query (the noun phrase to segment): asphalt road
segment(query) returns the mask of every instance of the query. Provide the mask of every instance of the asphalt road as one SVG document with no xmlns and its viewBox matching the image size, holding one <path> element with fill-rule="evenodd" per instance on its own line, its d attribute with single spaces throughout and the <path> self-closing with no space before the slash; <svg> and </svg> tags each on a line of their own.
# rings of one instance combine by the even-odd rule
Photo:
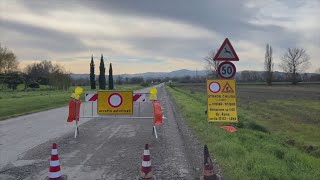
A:
<svg viewBox="0 0 320 180">
<path fill-rule="evenodd" d="M 52 143 L 57 143 L 62 170 L 62 174 L 67 175 L 68 179 L 86 180 L 115 179 L 138 179 L 141 165 L 143 149 L 146 143 L 150 144 L 151 159 L 155 177 L 158 179 L 197 179 L 200 177 L 202 157 L 202 147 L 185 124 L 180 114 L 177 110 L 163 86 L 159 84 L 158 89 L 158 97 L 163 107 L 165 118 L 163 125 L 157 128 L 159 137 L 157 141 L 152 134 L 153 119 L 123 119 L 118 116 L 116 120 L 113 116 L 106 116 L 92 119 L 80 120 L 80 134 L 75 140 L 74 135 L 74 123 L 66 123 L 67 111 L 66 107 L 20 117 L 0 122 L 0 146 L 1 160 L 0 179 L 10 180 L 17 179 L 45 179 L 48 174 L 49 168 L 49 161 Z M 134 103 L 134 112 L 135 116 L 150 117 L 153 111 L 151 102 L 144 102 L 139 104 Z M 91 114 L 91 104 L 86 104 L 81 113 L 85 115 Z M 141 92 L 147 92 L 149 89 L 145 89 Z"/>
</svg>

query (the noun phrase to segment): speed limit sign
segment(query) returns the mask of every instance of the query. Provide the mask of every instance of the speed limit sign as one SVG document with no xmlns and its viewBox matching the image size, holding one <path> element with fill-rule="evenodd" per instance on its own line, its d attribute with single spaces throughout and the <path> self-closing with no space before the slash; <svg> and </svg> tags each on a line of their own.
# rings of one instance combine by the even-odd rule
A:
<svg viewBox="0 0 320 180">
<path fill-rule="evenodd" d="M 232 62 L 226 61 L 227 62 L 222 62 L 218 67 L 218 74 L 221 78 L 230 79 L 230 78 L 234 77 L 234 76 L 236 72 L 236 68 L 234 64 Z"/>
</svg>

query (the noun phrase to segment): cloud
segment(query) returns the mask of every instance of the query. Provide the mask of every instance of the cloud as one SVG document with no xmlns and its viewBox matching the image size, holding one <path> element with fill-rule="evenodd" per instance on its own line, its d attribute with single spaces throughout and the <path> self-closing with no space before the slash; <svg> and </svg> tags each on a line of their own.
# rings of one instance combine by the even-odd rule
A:
<svg viewBox="0 0 320 180">
<path fill-rule="evenodd" d="M 5 41 L 13 41 L 18 46 L 23 47 L 27 46 L 31 48 L 35 46 L 36 47 L 40 47 L 54 53 L 61 52 L 59 53 L 72 52 L 77 52 L 86 48 L 81 41 L 80 41 L 71 34 L 59 31 L 56 31 L 39 26 L 32 25 L 26 24 L 20 22 L 10 21 L 5 22 L 0 19 L 0 23 L 1 25 L 2 31 L 6 31 L 10 34 L 15 34 L 16 38 L 12 40 L 5 37 L 4 38 Z"/>
<path fill-rule="evenodd" d="M 145 0 L 127 1 L 110 0 L 106 1 L 91 1 L 87 0 L 79 1 L 72 0 L 68 1 L 54 1 L 49 3 L 42 1 L 8 1 L 1 6 L 0 27 L 1 34 L 5 34 L 4 44 L 16 52 L 20 59 L 26 61 L 42 59 L 47 59 L 63 63 L 75 72 L 89 72 L 86 67 L 93 53 L 97 61 L 103 53 L 108 61 L 112 62 L 122 72 L 128 71 L 133 72 L 142 72 L 149 69 L 156 71 L 165 71 L 183 68 L 200 68 L 204 66 L 203 58 L 211 50 L 218 49 L 225 37 L 229 37 L 241 60 L 236 63 L 239 70 L 249 69 L 254 70 L 263 70 L 264 51 L 266 43 L 270 43 L 274 50 L 274 59 L 277 64 L 287 47 L 305 47 L 311 56 L 314 69 L 320 65 L 317 60 L 320 50 L 320 25 L 316 22 L 319 15 L 320 2 L 316 0 L 305 1 L 291 0 L 282 1 L 274 0 L 259 1 L 249 0 L 239 1 L 235 0 L 217 1 L 208 0 L 194 1 L 177 0 L 173 1 L 149 1 Z"/>
</svg>

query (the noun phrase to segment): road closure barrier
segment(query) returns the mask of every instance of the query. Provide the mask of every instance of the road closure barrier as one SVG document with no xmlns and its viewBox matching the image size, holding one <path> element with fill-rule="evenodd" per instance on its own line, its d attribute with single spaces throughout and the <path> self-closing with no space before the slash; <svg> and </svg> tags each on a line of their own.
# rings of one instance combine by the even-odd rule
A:
<svg viewBox="0 0 320 180">
<path fill-rule="evenodd" d="M 163 117 L 161 105 L 159 101 L 155 101 L 153 102 L 154 114 L 154 123 L 155 127 L 157 125 L 162 125 Z"/>
<path fill-rule="evenodd" d="M 156 100 L 157 92 L 157 87 L 150 87 L 150 93 L 139 92 L 133 93 L 133 91 L 101 91 L 103 90 L 86 92 L 85 95 L 85 103 L 82 110 L 83 113 L 88 106 L 85 104 L 91 103 L 91 114 L 82 113 L 82 117 L 80 114 L 81 104 L 80 95 L 83 91 L 82 87 L 77 87 L 74 92 L 69 101 L 69 110 L 68 115 L 67 122 L 71 122 L 75 121 L 75 131 L 74 136 L 76 139 L 79 134 L 79 125 L 80 118 L 94 118 L 117 119 L 153 119 L 154 123 L 152 133 L 158 140 L 157 130 L 156 126 L 162 125 L 164 117 L 162 109 L 160 102 Z M 150 101 L 153 103 L 153 116 L 141 116 L 141 103 L 150 103 Z M 94 105 L 97 108 L 96 115 L 94 115 Z M 134 111 L 135 110 L 134 106 L 138 106 L 136 114 Z M 151 95 L 156 97 L 151 100 L 150 98 Z M 118 116 L 119 115 L 130 115 L 128 116 Z M 152 108 L 150 105 L 148 108 Z M 115 115 L 113 116 L 107 116 L 109 115 Z"/>
<path fill-rule="evenodd" d="M 79 121 L 80 111 L 81 100 L 77 100 L 73 99 L 74 100 L 69 100 L 69 113 L 68 117 L 67 122 L 70 122 L 75 121 L 73 120 Z"/>
</svg>

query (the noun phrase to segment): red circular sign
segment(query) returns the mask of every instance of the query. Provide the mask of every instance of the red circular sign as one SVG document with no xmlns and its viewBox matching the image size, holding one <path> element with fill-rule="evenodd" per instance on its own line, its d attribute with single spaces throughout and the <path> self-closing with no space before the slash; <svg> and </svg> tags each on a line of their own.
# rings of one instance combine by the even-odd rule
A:
<svg viewBox="0 0 320 180">
<path fill-rule="evenodd" d="M 116 108 L 120 106 L 121 106 L 121 105 L 123 101 L 122 97 L 121 95 L 117 93 L 115 93 L 111 94 L 108 98 L 108 102 L 111 107 Z"/>
<path fill-rule="evenodd" d="M 217 82 L 211 82 L 209 85 L 209 90 L 214 93 L 216 93 L 220 91 L 221 87 L 219 83 Z"/>
<path fill-rule="evenodd" d="M 233 78 L 236 73 L 236 68 L 234 64 L 232 62 L 226 61 L 227 62 L 222 62 L 218 67 L 218 73 L 219 77 L 227 79 Z"/>
</svg>

